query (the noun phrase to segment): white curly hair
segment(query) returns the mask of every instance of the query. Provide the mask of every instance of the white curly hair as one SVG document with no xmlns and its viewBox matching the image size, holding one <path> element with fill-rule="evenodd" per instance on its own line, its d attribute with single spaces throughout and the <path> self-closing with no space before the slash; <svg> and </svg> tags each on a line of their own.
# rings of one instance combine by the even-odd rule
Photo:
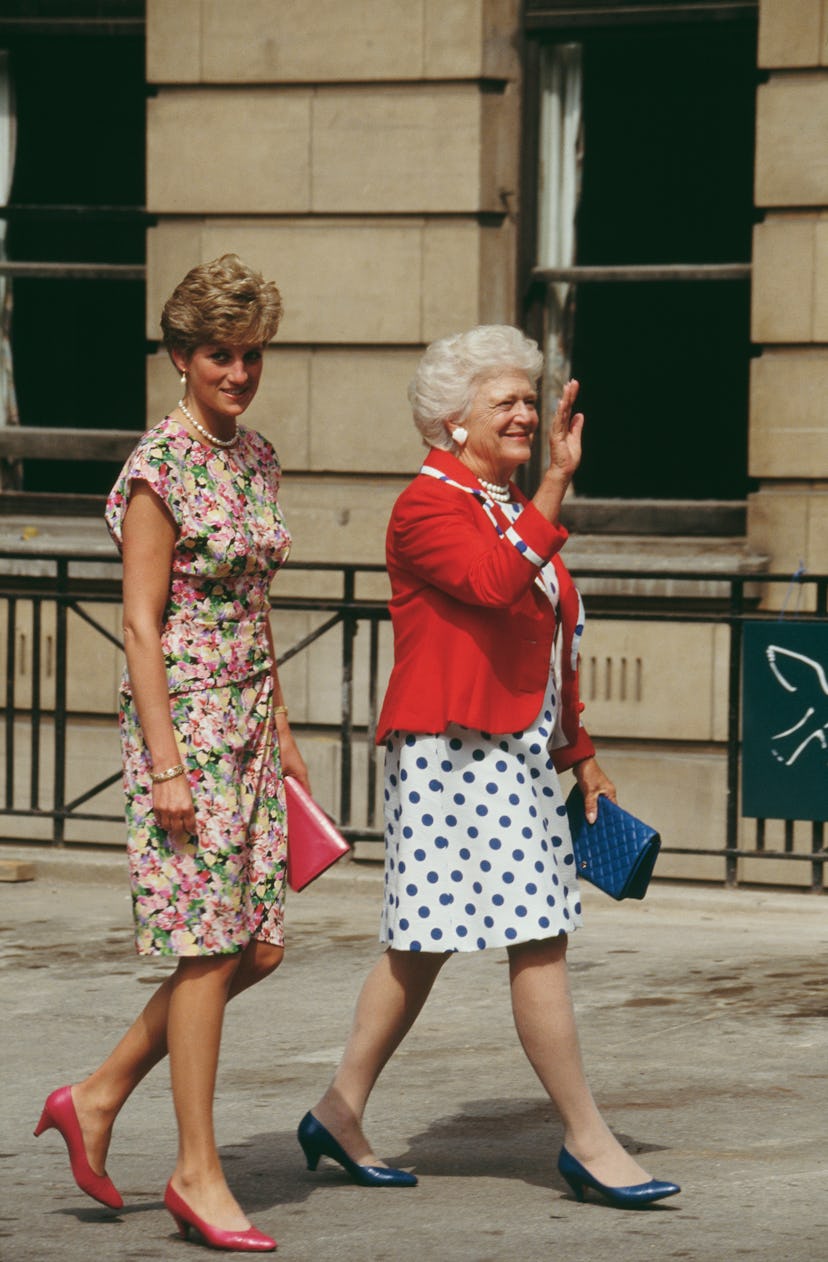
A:
<svg viewBox="0 0 828 1262">
<path fill-rule="evenodd" d="M 446 336 L 431 343 L 422 356 L 407 392 L 414 419 L 426 445 L 456 453 L 459 449 L 450 436 L 446 421 L 462 423 L 481 384 L 485 381 L 511 371 L 523 372 L 535 386 L 543 368 L 543 356 L 536 342 L 526 336 L 517 328 L 507 325 L 481 325 L 465 332 Z"/>
</svg>

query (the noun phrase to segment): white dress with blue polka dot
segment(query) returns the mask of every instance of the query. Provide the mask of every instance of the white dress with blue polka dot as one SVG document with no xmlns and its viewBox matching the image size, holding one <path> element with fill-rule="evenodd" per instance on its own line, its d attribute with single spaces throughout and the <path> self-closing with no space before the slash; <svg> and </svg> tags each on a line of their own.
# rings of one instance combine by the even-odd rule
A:
<svg viewBox="0 0 828 1262">
<path fill-rule="evenodd" d="M 558 693 L 552 665 L 541 711 L 531 728 L 514 733 L 493 735 L 452 724 L 441 734 L 391 733 L 385 748 L 385 890 L 380 939 L 394 949 L 432 952 L 473 951 L 567 934 L 582 923 L 579 890 L 563 795 L 547 745 L 554 728 Z M 557 581 L 551 563 L 540 574 L 550 599 L 557 603 Z"/>
</svg>

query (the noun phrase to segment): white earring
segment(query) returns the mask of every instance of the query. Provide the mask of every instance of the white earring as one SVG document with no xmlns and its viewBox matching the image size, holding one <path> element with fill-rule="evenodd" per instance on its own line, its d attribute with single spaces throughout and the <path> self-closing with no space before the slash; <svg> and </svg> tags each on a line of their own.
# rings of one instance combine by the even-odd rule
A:
<svg viewBox="0 0 828 1262">
<path fill-rule="evenodd" d="M 182 389 L 185 389 L 187 385 L 187 374 L 185 370 L 181 370 L 180 382 Z"/>
<path fill-rule="evenodd" d="M 464 426 L 460 425 L 455 427 L 451 434 L 451 438 L 458 446 L 462 447 L 468 439 L 468 431 Z"/>
</svg>

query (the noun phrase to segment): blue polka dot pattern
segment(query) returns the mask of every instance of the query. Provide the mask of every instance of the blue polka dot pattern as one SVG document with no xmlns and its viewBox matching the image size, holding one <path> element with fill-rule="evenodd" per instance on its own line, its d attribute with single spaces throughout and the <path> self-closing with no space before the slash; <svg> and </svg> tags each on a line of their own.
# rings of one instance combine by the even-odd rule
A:
<svg viewBox="0 0 828 1262">
<path fill-rule="evenodd" d="M 385 776 L 386 894 L 383 904 L 381 940 L 400 950 L 452 952 L 482 950 L 569 933 L 581 923 L 581 908 L 562 792 L 546 747 L 547 733 L 553 729 L 556 703 L 553 677 L 536 723 L 522 732 L 492 736 L 454 725 L 438 736 L 393 732 L 387 743 Z"/>
</svg>

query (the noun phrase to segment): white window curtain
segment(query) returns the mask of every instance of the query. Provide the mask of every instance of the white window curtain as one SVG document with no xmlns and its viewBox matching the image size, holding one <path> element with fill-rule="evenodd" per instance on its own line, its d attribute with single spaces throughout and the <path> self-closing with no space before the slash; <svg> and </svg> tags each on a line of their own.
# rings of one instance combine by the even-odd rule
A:
<svg viewBox="0 0 828 1262">
<path fill-rule="evenodd" d="M 14 164 L 16 133 L 16 124 L 11 76 L 10 58 L 8 52 L 0 51 L 0 204 L 7 206 L 10 196 Z M 0 275 L 0 425 L 19 424 L 14 386 L 10 334 L 12 310 L 12 287 L 10 279 Z M 5 244 L 7 221 L 0 217 L 0 260 L 5 261 L 7 257 Z"/>
<path fill-rule="evenodd" d="M 539 164 L 538 267 L 565 267 L 574 265 L 576 256 L 575 219 L 580 193 L 582 158 L 582 47 L 577 44 L 548 45 L 543 49 L 541 65 L 541 115 Z M 562 281 L 548 285 L 545 311 L 544 350 L 546 362 L 544 381 L 544 413 L 549 418 L 565 382 L 571 374 L 571 332 L 573 293 L 572 286 Z"/>
</svg>

